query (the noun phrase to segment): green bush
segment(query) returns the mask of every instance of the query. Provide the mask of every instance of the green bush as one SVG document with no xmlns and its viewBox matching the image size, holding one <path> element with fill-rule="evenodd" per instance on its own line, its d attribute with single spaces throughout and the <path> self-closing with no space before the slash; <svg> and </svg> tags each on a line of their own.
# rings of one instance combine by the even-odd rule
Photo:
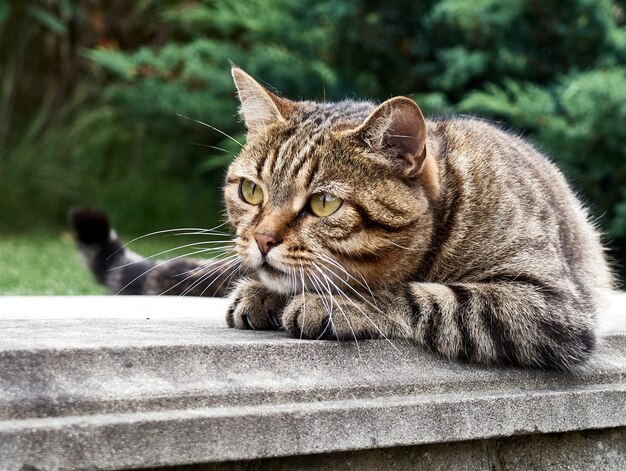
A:
<svg viewBox="0 0 626 471">
<path fill-rule="evenodd" d="M 624 122 L 626 42 L 624 2 L 616 0 L 572 0 L 565 6 L 561 0 L 401 0 L 387 4 L 370 0 L 323 0 L 309 4 L 296 0 L 249 0 L 241 3 L 223 0 L 111 2 L 0 1 L 0 60 L 8 66 L 0 87 L 0 116 L 12 110 L 11 126 L 0 123 L 0 220 L 5 228 L 63 224 L 64 212 L 69 205 L 88 203 L 106 208 L 133 232 L 183 225 L 208 225 L 219 218 L 220 185 L 224 169 L 244 139 L 243 126 L 236 117 L 236 102 L 228 68 L 230 60 L 292 98 L 333 99 L 355 96 L 381 100 L 397 94 L 413 94 L 428 114 L 471 113 L 499 121 L 503 126 L 519 129 L 557 161 L 601 224 L 619 260 L 626 258 L 626 159 Z M 21 44 L 41 53 L 20 58 Z"/>
</svg>

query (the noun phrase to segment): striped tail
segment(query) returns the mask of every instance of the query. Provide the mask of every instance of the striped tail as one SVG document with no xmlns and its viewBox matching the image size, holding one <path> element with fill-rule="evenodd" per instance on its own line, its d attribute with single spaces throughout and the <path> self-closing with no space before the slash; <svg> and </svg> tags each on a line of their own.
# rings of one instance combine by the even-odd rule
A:
<svg viewBox="0 0 626 471">
<path fill-rule="evenodd" d="M 227 265 L 219 261 L 191 259 L 186 258 L 167 261 L 157 261 L 145 259 L 124 246 L 113 229 L 106 214 L 98 210 L 85 208 L 76 208 L 69 211 L 69 222 L 74 233 L 78 248 L 91 272 L 99 283 L 107 287 L 111 293 L 129 295 L 157 295 L 161 294 L 174 295 L 207 296 L 225 296 L 229 286 L 235 284 L 240 274 Z"/>
</svg>

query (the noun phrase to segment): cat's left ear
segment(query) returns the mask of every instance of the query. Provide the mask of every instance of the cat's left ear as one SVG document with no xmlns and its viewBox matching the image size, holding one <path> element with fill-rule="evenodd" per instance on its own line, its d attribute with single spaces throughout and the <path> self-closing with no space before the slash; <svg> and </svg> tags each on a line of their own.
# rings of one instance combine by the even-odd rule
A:
<svg viewBox="0 0 626 471">
<path fill-rule="evenodd" d="M 426 144 L 426 126 L 424 117 L 418 105 L 412 100 L 406 97 L 395 97 L 384 102 L 375 109 L 364 122 L 354 131 L 373 148 L 396 160 L 403 168 L 404 174 L 410 177 L 416 177 L 422 170 L 427 157 Z"/>
<path fill-rule="evenodd" d="M 285 120 L 293 107 L 293 103 L 289 100 L 279 97 L 269 91 L 241 69 L 233 67 L 231 71 L 238 93 L 241 106 L 240 111 L 249 133 L 253 134 L 270 125 Z"/>
</svg>

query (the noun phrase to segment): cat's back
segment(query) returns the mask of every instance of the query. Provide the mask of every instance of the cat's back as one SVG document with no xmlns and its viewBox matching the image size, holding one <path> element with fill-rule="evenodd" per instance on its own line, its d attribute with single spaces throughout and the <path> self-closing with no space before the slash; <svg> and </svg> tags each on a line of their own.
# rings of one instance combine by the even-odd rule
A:
<svg viewBox="0 0 626 471">
<path fill-rule="evenodd" d="M 532 145 L 520 137 L 484 120 L 467 118 L 451 118 L 428 121 L 428 128 L 432 147 L 436 154 L 442 186 L 441 201 L 439 207 L 440 232 L 445 238 L 437 242 L 441 253 L 428 274 L 435 279 L 483 279 L 490 276 L 524 274 L 532 273 L 545 279 L 570 279 L 575 289 L 586 289 L 592 298 L 602 297 L 611 286 L 611 277 L 600 240 L 600 235 L 589 220 L 587 211 L 576 197 L 560 170 Z"/>
</svg>

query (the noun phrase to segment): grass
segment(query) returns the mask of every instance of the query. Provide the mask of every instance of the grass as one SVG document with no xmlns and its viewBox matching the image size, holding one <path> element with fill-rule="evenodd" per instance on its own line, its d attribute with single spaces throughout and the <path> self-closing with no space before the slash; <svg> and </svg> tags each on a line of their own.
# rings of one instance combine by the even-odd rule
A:
<svg viewBox="0 0 626 471">
<path fill-rule="evenodd" d="M 106 290 L 95 282 L 87 270 L 68 232 L 53 234 L 37 234 L 13 236 L 0 236 L 0 295 L 90 295 L 105 294 Z M 142 255 L 147 256 L 195 241 L 187 237 L 156 236 L 146 238 L 133 243 L 131 248 Z M 157 258 L 168 258 L 185 252 L 183 249 L 165 254 Z M 194 250 L 187 247 L 186 252 Z M 131 236 L 124 239 L 131 240 Z"/>
</svg>

